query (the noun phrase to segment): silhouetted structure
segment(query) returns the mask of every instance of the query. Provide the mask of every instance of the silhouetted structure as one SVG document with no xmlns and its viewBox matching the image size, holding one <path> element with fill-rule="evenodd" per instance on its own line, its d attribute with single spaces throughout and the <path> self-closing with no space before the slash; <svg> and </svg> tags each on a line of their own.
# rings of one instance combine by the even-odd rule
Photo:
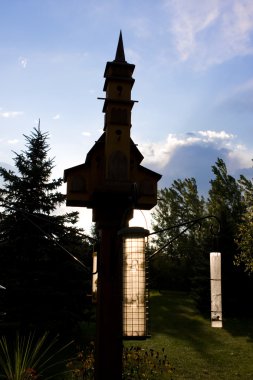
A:
<svg viewBox="0 0 253 380">
<path fill-rule="evenodd" d="M 104 74 L 105 79 L 104 88 L 105 94 L 103 110 L 105 115 L 104 132 L 88 153 L 85 163 L 65 170 L 64 178 L 67 183 L 67 205 L 93 208 L 93 220 L 96 224 L 100 235 L 100 249 L 98 257 L 97 329 L 95 380 L 109 378 L 113 380 L 120 380 L 122 373 L 122 242 L 117 233 L 123 228 L 128 227 L 128 222 L 132 218 L 134 209 L 152 209 L 157 203 L 157 182 L 162 176 L 140 165 L 143 157 L 130 137 L 131 123 L 131 112 L 135 101 L 131 99 L 131 92 L 134 81 L 132 77 L 135 66 L 126 62 L 121 32 L 120 34 L 115 59 L 111 62 L 107 62 Z"/>
</svg>

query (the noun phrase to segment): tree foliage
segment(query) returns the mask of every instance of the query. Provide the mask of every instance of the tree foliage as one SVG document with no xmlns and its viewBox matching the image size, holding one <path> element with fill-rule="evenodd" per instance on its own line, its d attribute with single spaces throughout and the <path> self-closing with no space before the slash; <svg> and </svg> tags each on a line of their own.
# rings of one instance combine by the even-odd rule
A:
<svg viewBox="0 0 253 380">
<path fill-rule="evenodd" d="M 186 222 L 198 219 L 205 214 L 205 206 L 203 197 L 199 196 L 196 182 L 194 178 L 188 178 L 184 180 L 175 180 L 170 188 L 161 189 L 158 193 L 158 203 L 152 215 L 153 219 L 153 228 L 156 233 L 153 242 L 158 250 L 165 246 L 157 256 L 152 261 L 151 271 L 152 277 L 156 279 L 156 283 L 160 287 L 165 287 L 185 289 L 189 289 L 189 282 L 198 258 L 197 252 L 199 251 L 199 242 L 202 232 L 195 223 L 185 224 Z"/>
<path fill-rule="evenodd" d="M 153 229 L 157 234 L 156 243 L 159 248 L 182 232 L 185 227 L 181 225 L 186 222 L 203 216 L 205 211 L 204 199 L 198 195 L 198 191 L 196 182 L 194 178 L 187 178 L 184 180 L 175 180 L 170 188 L 161 189 L 158 193 L 158 201 L 157 206 L 152 215 L 153 221 Z M 174 242 L 173 247 L 168 247 L 167 254 L 174 257 L 177 256 L 181 256 L 188 253 L 179 248 L 181 239 Z M 190 228 L 187 232 L 186 236 L 188 240 L 195 239 L 196 235 Z M 160 235 L 159 232 L 160 230 L 165 230 Z M 184 239 L 184 234 L 181 238 Z"/>
<path fill-rule="evenodd" d="M 46 327 L 47 329 L 65 327 L 82 319 L 87 305 L 87 296 L 90 278 L 87 268 L 90 264 L 89 254 L 90 244 L 85 238 L 81 229 L 76 226 L 79 215 L 75 212 L 57 214 L 58 207 L 64 203 L 66 197 L 58 189 L 63 182 L 62 178 L 52 179 L 51 176 L 55 160 L 48 158 L 49 147 L 47 133 L 42 133 L 39 127 L 33 130 L 30 136 L 24 136 L 26 141 L 26 150 L 15 154 L 14 160 L 17 173 L 0 167 L 0 173 L 5 184 L 0 190 L 0 199 L 2 210 L 0 222 L 0 267 L 1 285 L 6 287 L 4 305 L 5 321 L 9 323 L 16 323 L 26 326 Z"/>
<path fill-rule="evenodd" d="M 207 199 L 199 196 L 196 182 L 194 178 L 182 180 L 178 179 L 173 182 L 170 188 L 166 188 L 159 191 L 157 205 L 153 214 L 153 228 L 156 234 L 153 242 L 159 253 L 151 262 L 151 273 L 153 277 L 155 286 L 173 289 L 182 289 L 191 291 L 197 301 L 200 308 L 205 309 L 210 308 L 210 272 L 209 255 L 211 251 L 220 251 L 222 255 L 222 285 L 224 310 L 228 313 L 246 312 L 253 309 L 247 301 L 248 290 L 253 288 L 253 279 L 246 276 L 241 267 L 236 267 L 235 263 L 239 264 L 243 263 L 248 271 L 252 271 L 253 263 L 252 257 L 253 237 L 252 211 L 253 183 L 242 176 L 238 181 L 228 173 L 226 165 L 222 159 L 218 158 L 216 162 L 212 167 L 213 178 L 210 182 L 210 188 Z M 202 217 L 198 229 L 195 220 Z M 215 222 L 215 217 L 220 223 Z M 194 223 L 184 224 L 189 221 Z"/>
<path fill-rule="evenodd" d="M 245 205 L 243 195 L 239 181 L 228 174 L 226 166 L 223 160 L 218 159 L 215 166 L 211 167 L 215 176 L 211 182 L 211 188 L 209 192 L 208 205 L 208 210 L 216 215 L 220 221 L 220 226 L 218 250 L 221 252 L 222 264 L 222 280 L 223 308 L 228 313 L 243 313 L 252 308 L 248 301 L 248 292 L 252 287 L 252 280 L 247 277 L 241 267 L 237 268 L 234 264 L 235 259 L 238 252 L 238 247 L 236 243 L 236 237 L 238 229 L 242 222 L 245 211 Z"/>
<path fill-rule="evenodd" d="M 242 217 L 242 221 L 239 225 L 236 235 L 236 242 L 238 247 L 238 251 L 235 257 L 235 264 L 238 266 L 243 266 L 246 272 L 253 275 L 253 182 L 241 175 L 239 182 L 241 187 L 241 191 L 243 196 L 243 200 L 245 208 L 245 211 Z"/>
</svg>

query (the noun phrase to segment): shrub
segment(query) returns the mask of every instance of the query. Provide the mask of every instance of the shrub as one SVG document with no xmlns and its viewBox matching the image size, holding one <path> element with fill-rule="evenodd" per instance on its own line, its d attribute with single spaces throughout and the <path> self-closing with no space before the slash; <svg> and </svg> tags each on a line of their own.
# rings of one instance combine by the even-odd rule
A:
<svg viewBox="0 0 253 380">
<path fill-rule="evenodd" d="M 167 374 L 172 376 L 174 369 L 169 362 L 167 356 L 164 351 L 164 349 L 160 352 L 151 348 L 147 349 L 133 346 L 129 348 L 124 348 L 123 357 L 123 365 L 124 369 L 123 374 L 123 380 L 143 379 L 150 380 L 155 380 L 160 379 L 163 374 Z"/>
<path fill-rule="evenodd" d="M 141 379 L 146 380 L 160 380 L 161 376 L 166 374 L 167 375 L 172 376 L 174 369 L 169 362 L 163 348 L 161 353 L 158 350 L 148 349 L 133 346 L 129 348 L 124 346 L 123 355 L 123 369 L 122 380 L 137 380 Z M 71 371 L 71 379 L 76 380 L 92 380 L 94 377 L 94 344 L 90 343 L 85 350 L 80 351 L 74 359 L 70 360 L 67 364 L 68 369 Z"/>
</svg>

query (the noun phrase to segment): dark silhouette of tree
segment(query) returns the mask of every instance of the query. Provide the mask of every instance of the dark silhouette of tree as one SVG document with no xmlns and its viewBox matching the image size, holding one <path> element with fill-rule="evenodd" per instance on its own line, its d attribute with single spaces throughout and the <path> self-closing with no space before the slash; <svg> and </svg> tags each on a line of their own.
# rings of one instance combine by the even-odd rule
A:
<svg viewBox="0 0 253 380">
<path fill-rule="evenodd" d="M 170 188 L 161 189 L 158 193 L 158 203 L 152 215 L 153 219 L 153 228 L 156 233 L 153 242 L 158 249 L 162 247 L 171 241 L 173 243 L 170 244 L 151 260 L 150 276 L 153 286 L 157 286 L 160 288 L 165 288 L 190 291 L 191 285 L 191 280 L 196 263 L 200 261 L 201 249 L 200 243 L 203 231 L 196 225 L 188 229 L 191 226 L 184 225 L 184 223 L 204 216 L 205 212 L 205 205 L 204 198 L 199 196 L 196 182 L 194 178 L 188 178 L 184 180 L 175 180 Z M 166 229 L 160 233 L 158 231 Z"/>
<path fill-rule="evenodd" d="M 242 189 L 239 181 L 230 175 L 228 173 L 225 162 L 219 158 L 212 168 L 215 178 L 210 181 L 211 187 L 209 191 L 209 196 L 207 202 L 209 212 L 214 214 L 219 218 L 221 226 L 220 226 L 218 250 L 221 252 L 222 264 L 222 290 L 223 308 L 225 314 L 241 314 L 253 312 L 252 306 L 247 297 L 253 289 L 253 281 L 244 273 L 243 269 L 235 266 L 236 255 L 238 254 L 238 247 L 236 243 L 236 237 L 238 233 L 238 229 L 241 226 L 246 209 Z"/>
<path fill-rule="evenodd" d="M 166 230 L 161 233 L 158 233 L 153 241 L 157 250 L 168 242 L 173 241 L 151 260 L 150 271 L 150 280 L 153 287 L 190 291 L 199 308 L 203 312 L 210 312 L 210 252 L 215 251 L 221 252 L 222 262 L 222 295 L 224 315 L 253 314 L 252 304 L 248 298 L 253 290 L 253 278 L 247 275 L 242 268 L 235 265 L 236 262 L 246 264 L 249 272 L 252 264 L 252 183 L 242 176 L 238 181 L 228 173 L 226 165 L 222 159 L 218 158 L 212 169 L 214 177 L 210 182 L 210 188 L 207 200 L 199 196 L 195 179 L 175 180 L 171 187 L 160 190 L 158 194 L 158 202 L 153 215 L 153 231 Z M 199 225 L 195 225 L 187 230 L 184 223 L 205 216 L 212 216 L 201 221 Z M 215 221 L 215 217 L 219 222 Z"/>
<path fill-rule="evenodd" d="M 13 324 L 19 327 L 53 330 L 61 330 L 76 326 L 80 320 L 85 319 L 85 312 L 89 306 L 87 295 L 90 291 L 91 276 L 90 271 L 91 260 L 90 243 L 83 234 L 83 230 L 77 227 L 78 213 L 74 212 L 60 214 L 56 209 L 65 202 L 65 195 L 58 190 L 63 183 L 63 178 L 51 179 L 54 160 L 49 158 L 48 133 L 42 133 L 39 126 L 33 130 L 30 136 L 24 136 L 26 140 L 26 150 L 15 154 L 14 160 L 17 173 L 0 167 L 0 174 L 5 184 L 0 190 L 0 204 L 2 208 L 0 223 L 0 283 L 7 289 L 0 294 L 4 294 L 3 311 L 6 315 L 4 321 L 5 325 Z"/>
<path fill-rule="evenodd" d="M 236 234 L 236 242 L 239 249 L 236 255 L 235 261 L 236 265 L 241 266 L 246 272 L 252 276 L 253 272 L 253 180 L 248 180 L 245 176 L 241 175 L 239 181 L 240 186 L 243 197 L 243 201 L 246 209 L 244 215 L 243 213 L 242 222 L 239 226 L 238 230 Z"/>
</svg>

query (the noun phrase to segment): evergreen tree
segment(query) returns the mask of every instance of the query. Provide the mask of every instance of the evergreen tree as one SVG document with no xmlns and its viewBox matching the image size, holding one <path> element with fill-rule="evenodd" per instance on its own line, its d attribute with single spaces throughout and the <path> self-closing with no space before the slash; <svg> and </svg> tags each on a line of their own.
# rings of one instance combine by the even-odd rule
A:
<svg viewBox="0 0 253 380">
<path fill-rule="evenodd" d="M 0 189 L 0 204 L 2 208 L 0 223 L 0 267 L 1 285 L 6 287 L 4 304 L 5 322 L 14 323 L 20 326 L 48 329 L 60 329 L 75 325 L 84 318 L 84 313 L 87 307 L 87 295 L 90 291 L 90 275 L 87 266 L 90 266 L 90 245 L 83 234 L 81 229 L 77 228 L 78 214 L 74 212 L 57 215 L 56 210 L 65 200 L 65 196 L 58 189 L 63 182 L 62 178 L 51 179 L 52 170 L 54 166 L 54 160 L 48 157 L 49 146 L 47 142 L 49 134 L 41 132 L 40 127 L 33 130 L 30 136 L 24 136 L 26 141 L 26 150 L 15 154 L 14 160 L 17 173 L 0 167 L 0 173 L 4 182 L 4 187 Z"/>
</svg>

